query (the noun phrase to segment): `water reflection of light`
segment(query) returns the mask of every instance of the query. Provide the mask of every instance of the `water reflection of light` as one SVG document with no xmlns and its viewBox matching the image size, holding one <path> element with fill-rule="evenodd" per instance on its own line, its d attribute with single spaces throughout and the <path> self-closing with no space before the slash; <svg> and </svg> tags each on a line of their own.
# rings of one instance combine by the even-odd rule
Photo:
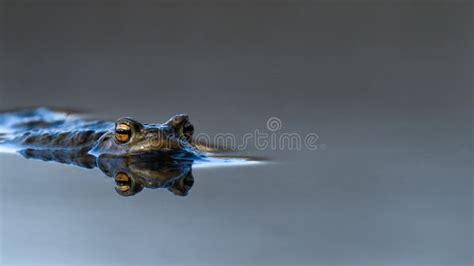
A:
<svg viewBox="0 0 474 266">
<path fill-rule="evenodd" d="M 230 159 L 214 158 L 206 158 L 205 160 L 195 161 L 193 165 L 193 168 L 211 168 L 218 167 L 239 166 L 256 165 L 260 165 L 266 163 L 268 162 L 244 159 L 228 158 Z"/>
<path fill-rule="evenodd" d="M 0 153 L 16 153 L 18 149 L 19 148 L 13 145 L 7 145 L 3 144 L 5 145 L 0 145 Z"/>
</svg>

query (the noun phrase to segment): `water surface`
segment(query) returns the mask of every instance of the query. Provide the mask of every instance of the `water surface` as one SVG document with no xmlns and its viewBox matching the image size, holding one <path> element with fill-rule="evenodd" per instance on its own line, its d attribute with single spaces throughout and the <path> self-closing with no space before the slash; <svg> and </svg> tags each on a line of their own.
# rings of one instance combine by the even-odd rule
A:
<svg viewBox="0 0 474 266">
<path fill-rule="evenodd" d="M 308 264 L 415 265 L 472 265 L 472 9 L 471 4 L 331 4 L 325 3 L 248 5 L 211 3 L 191 4 L 147 3 L 139 4 L 7 4 L 2 19 L 8 30 L 2 34 L 2 69 L 5 74 L 0 87 L 0 106 L 5 109 L 27 106 L 59 106 L 87 111 L 100 118 L 114 119 L 130 115 L 143 122 L 160 123 L 177 113 L 189 113 L 197 131 L 211 134 L 232 133 L 239 137 L 256 129 L 265 130 L 268 117 L 278 117 L 282 122 L 281 132 L 304 134 L 315 132 L 319 137 L 317 150 L 277 150 L 248 147 L 243 155 L 268 157 L 272 163 L 194 169 L 194 184 L 187 197 L 177 197 L 164 190 L 145 190 L 133 197 L 120 197 L 114 190 L 114 181 L 98 171 L 27 159 L 11 154 L 0 154 L 1 220 L 1 264 L 100 264 L 127 265 L 177 263 Z"/>
</svg>

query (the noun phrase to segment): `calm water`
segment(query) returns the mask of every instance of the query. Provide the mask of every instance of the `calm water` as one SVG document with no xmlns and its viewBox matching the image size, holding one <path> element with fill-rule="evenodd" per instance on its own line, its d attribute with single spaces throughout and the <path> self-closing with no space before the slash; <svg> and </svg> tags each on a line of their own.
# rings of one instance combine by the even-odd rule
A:
<svg viewBox="0 0 474 266">
<path fill-rule="evenodd" d="M 414 135 L 410 133 L 396 137 L 388 133 L 345 139 L 344 129 L 321 129 L 321 141 L 325 140 L 326 150 L 298 152 L 273 152 L 274 157 L 271 163 L 260 165 L 194 169 L 195 183 L 188 196 L 183 198 L 177 197 L 165 190 L 145 190 L 133 197 L 123 198 L 115 194 L 113 179 L 105 177 L 99 170 L 88 170 L 52 163 L 28 160 L 12 155 L 1 155 L 2 207 L 2 257 L 5 262 L 39 263 L 110 263 L 114 264 L 155 263 L 212 263 L 216 262 L 267 263 L 277 261 L 283 263 L 377 263 L 381 261 L 393 263 L 462 263 L 469 260 L 472 228 L 472 190 L 469 164 L 461 159 L 455 162 L 449 149 L 457 147 L 456 142 L 443 146 L 434 140 L 421 140 L 425 144 L 405 143 L 399 139 Z M 391 132 L 390 127 L 382 124 L 382 128 Z"/>
<path fill-rule="evenodd" d="M 198 132 L 235 134 L 238 138 L 257 129 L 265 130 L 267 118 L 274 116 L 282 120 L 282 128 L 275 133 L 318 133 L 318 150 L 260 150 L 251 145 L 242 153 L 269 158 L 265 164 L 199 168 L 193 170 L 194 184 L 187 197 L 177 197 L 165 190 L 145 190 L 132 197 L 123 198 L 114 191 L 114 181 L 99 171 L 26 159 L 13 154 L 0 154 L 1 222 L 0 264 L 99 264 L 126 265 L 178 263 L 307 264 L 415 265 L 468 265 L 472 263 L 473 216 L 472 156 L 472 34 L 471 5 L 375 5 L 371 4 L 257 5 L 253 8 L 242 5 L 178 5 L 149 3 L 139 5 L 67 4 L 9 4 L 2 19 L 8 30 L 3 34 L 5 73 L 0 89 L 0 106 L 4 109 L 26 106 L 58 106 L 87 111 L 96 117 L 114 119 L 124 116 L 132 116 L 143 122 L 164 122 L 175 113 L 188 113 Z"/>
</svg>

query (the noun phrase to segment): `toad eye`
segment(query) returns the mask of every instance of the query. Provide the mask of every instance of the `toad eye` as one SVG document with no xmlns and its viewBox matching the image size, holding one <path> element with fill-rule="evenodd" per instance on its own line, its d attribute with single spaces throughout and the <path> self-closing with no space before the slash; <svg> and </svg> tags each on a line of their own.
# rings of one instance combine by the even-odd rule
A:
<svg viewBox="0 0 474 266">
<path fill-rule="evenodd" d="M 123 143 L 124 143 L 130 140 L 131 136 L 131 128 L 128 124 L 122 123 L 118 124 L 117 123 L 115 130 L 115 138 L 118 142 Z"/>
<path fill-rule="evenodd" d="M 125 192 L 129 190 L 131 186 L 131 180 L 129 176 L 126 173 L 120 172 L 115 176 L 116 188 L 120 191 Z"/>
</svg>

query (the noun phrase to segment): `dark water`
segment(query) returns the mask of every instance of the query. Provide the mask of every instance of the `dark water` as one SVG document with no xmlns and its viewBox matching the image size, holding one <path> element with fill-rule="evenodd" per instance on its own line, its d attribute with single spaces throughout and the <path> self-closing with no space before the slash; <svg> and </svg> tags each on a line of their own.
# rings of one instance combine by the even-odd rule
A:
<svg viewBox="0 0 474 266">
<path fill-rule="evenodd" d="M 256 129 L 265 130 L 268 117 L 280 118 L 283 126 L 277 133 L 315 133 L 319 136 L 317 150 L 259 149 L 250 145 L 244 154 L 269 157 L 271 162 L 259 165 L 202 168 L 193 170 L 195 184 L 187 197 L 177 197 L 164 190 L 146 190 L 133 197 L 124 198 L 115 193 L 113 180 L 104 176 L 100 171 L 24 159 L 12 154 L 0 154 L 1 218 L 0 264 L 108 264 L 119 265 L 189 263 L 293 264 L 382 265 L 472 265 L 473 222 L 472 145 L 472 3 L 456 4 L 394 2 L 382 4 L 309 2 L 251 4 L 207 2 L 200 4 L 143 1 L 135 4 L 102 2 L 53 3 L 33 4 L 26 2 L 2 3 L 0 106 L 5 109 L 27 106 L 57 106 L 87 111 L 98 117 L 114 119 L 123 116 L 132 116 L 144 122 L 163 122 L 175 113 L 189 113 L 197 131 L 211 134 L 232 133 L 239 137 Z"/>
</svg>

